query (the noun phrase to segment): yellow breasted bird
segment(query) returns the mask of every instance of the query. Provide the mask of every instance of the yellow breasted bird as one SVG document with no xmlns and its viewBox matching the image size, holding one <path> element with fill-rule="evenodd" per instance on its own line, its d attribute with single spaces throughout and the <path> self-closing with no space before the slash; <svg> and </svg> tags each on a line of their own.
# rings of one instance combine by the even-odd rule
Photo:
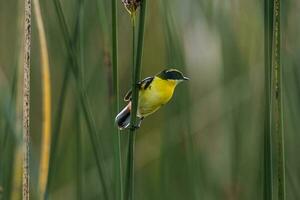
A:
<svg viewBox="0 0 300 200">
<path fill-rule="evenodd" d="M 145 78 L 145 79 L 139 82 L 139 99 L 138 104 L 137 115 L 139 122 L 137 128 L 140 127 L 142 120 L 147 116 L 155 112 L 162 106 L 168 102 L 172 97 L 175 89 L 177 85 L 181 82 L 185 80 L 189 80 L 189 78 L 185 77 L 181 71 L 174 69 L 166 69 L 154 76 Z M 131 95 L 132 91 L 130 89 L 125 96 L 123 101 L 129 102 L 125 108 L 117 115 L 115 119 L 116 123 L 121 130 L 130 127 L 131 103 Z"/>
</svg>

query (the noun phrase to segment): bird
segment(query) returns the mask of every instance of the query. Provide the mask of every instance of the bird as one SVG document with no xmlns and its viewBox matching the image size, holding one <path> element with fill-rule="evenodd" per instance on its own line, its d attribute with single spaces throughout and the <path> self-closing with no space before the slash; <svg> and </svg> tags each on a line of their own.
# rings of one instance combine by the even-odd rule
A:
<svg viewBox="0 0 300 200">
<path fill-rule="evenodd" d="M 183 73 L 176 69 L 166 69 L 153 76 L 148 77 L 139 82 L 138 83 L 138 87 L 139 91 L 138 94 L 138 98 L 137 117 L 138 121 L 137 125 L 131 126 L 135 129 L 140 128 L 142 122 L 144 118 L 152 114 L 158 110 L 164 105 L 169 102 L 173 95 L 175 89 L 178 84 L 184 81 L 189 80 L 189 78 L 184 76 Z M 130 126 L 131 111 L 132 101 L 131 103 L 132 90 L 130 90 L 125 94 L 124 100 L 127 104 L 117 115 L 115 118 L 115 121 L 119 129 L 122 130 L 129 128 Z"/>
</svg>

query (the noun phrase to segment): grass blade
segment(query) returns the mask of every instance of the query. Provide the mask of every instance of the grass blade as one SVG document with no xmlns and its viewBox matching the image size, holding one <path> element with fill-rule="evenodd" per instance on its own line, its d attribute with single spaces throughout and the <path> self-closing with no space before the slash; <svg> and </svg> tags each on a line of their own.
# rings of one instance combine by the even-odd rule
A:
<svg viewBox="0 0 300 200">
<path fill-rule="evenodd" d="M 112 0 L 112 54 L 113 76 L 113 82 L 114 94 L 113 96 L 114 114 L 118 114 L 117 113 L 119 109 L 119 86 L 118 65 L 118 37 L 117 35 L 118 31 L 117 10 L 117 2 L 116 0 Z M 123 188 L 122 167 L 121 152 L 120 133 L 118 129 L 119 128 L 115 128 L 114 135 L 114 145 L 115 151 L 114 149 L 115 155 L 115 173 L 116 179 L 115 177 L 116 185 L 116 198 L 122 200 L 123 200 Z"/>
<path fill-rule="evenodd" d="M 39 192 L 41 196 L 43 196 L 46 188 L 47 179 L 48 179 L 49 160 L 51 141 L 51 90 L 50 71 L 48 51 L 45 30 L 40 7 L 39 0 L 33 0 L 34 6 L 34 10 L 38 33 L 40 46 L 41 65 L 42 69 L 41 71 L 42 89 L 43 96 L 42 98 L 43 112 L 42 135 L 40 164 L 39 175 Z"/>
<path fill-rule="evenodd" d="M 265 76 L 266 98 L 265 125 L 265 158 L 264 169 L 265 173 L 264 188 L 264 198 L 268 200 L 273 198 L 273 171 L 274 167 L 272 162 L 273 152 L 272 141 L 276 141 L 278 145 L 274 145 L 274 149 L 276 149 L 277 171 L 277 196 L 278 200 L 285 200 L 285 163 L 284 142 L 283 121 L 282 98 L 282 76 L 281 53 L 280 55 L 281 48 L 280 41 L 281 33 L 280 22 L 281 4 L 280 0 L 273 0 L 271 1 L 265 1 Z M 274 134 L 276 134 L 274 140 L 272 139 Z"/>
<path fill-rule="evenodd" d="M 271 103 L 272 99 L 271 88 L 271 75 L 272 69 L 271 65 L 272 57 L 272 26 L 273 14 L 272 9 L 273 5 L 272 1 L 265 0 L 264 5 L 264 43 L 265 71 L 265 107 L 264 142 L 264 200 L 273 200 L 273 168 L 272 159 L 273 155 L 272 148 L 272 139 L 271 124 L 272 108 Z"/>
<path fill-rule="evenodd" d="M 77 199 L 79 200 L 83 199 L 83 173 L 82 173 L 84 168 L 82 160 L 83 160 L 82 153 L 83 150 L 82 145 L 82 132 L 81 121 L 82 115 L 79 108 L 80 108 L 80 103 L 78 100 L 75 109 L 78 114 L 75 119 L 77 121 L 76 142 L 75 149 L 77 153 L 76 154 L 77 169 L 76 170 L 76 181 Z M 84 37 L 84 18 L 85 14 L 84 5 L 85 1 L 84 0 L 80 0 L 78 1 L 79 5 L 79 26 L 77 27 L 79 30 L 79 45 L 80 65 L 79 74 L 81 74 L 81 79 L 83 83 L 84 81 L 84 41 L 83 43 Z"/>
<path fill-rule="evenodd" d="M 77 199 L 79 200 L 83 199 L 82 187 L 83 185 L 83 178 L 82 174 L 83 170 L 82 161 L 82 144 L 81 139 L 82 141 L 81 131 L 82 133 L 81 124 L 81 112 L 79 112 L 79 105 L 76 109 L 77 113 L 79 113 L 76 117 L 77 126 L 76 137 L 76 146 L 75 144 L 76 150 L 75 148 L 76 154 L 76 166 L 77 164 L 76 173 L 76 181 Z"/>
<path fill-rule="evenodd" d="M 55 7 L 58 17 L 60 26 L 62 30 L 63 35 L 68 54 L 72 62 L 71 67 L 72 72 L 76 80 L 76 83 L 79 90 L 78 94 L 80 102 L 81 108 L 84 114 L 84 117 L 86 121 L 91 142 L 93 151 L 95 158 L 99 176 L 102 186 L 104 199 L 108 199 L 108 191 L 105 182 L 104 173 L 100 161 L 100 157 L 101 150 L 99 153 L 98 149 L 102 147 L 97 137 L 97 133 L 96 124 L 92 116 L 86 92 L 83 85 L 82 81 L 79 75 L 79 65 L 77 60 L 75 51 L 74 46 L 70 37 L 66 21 L 59 0 L 54 0 Z"/>
<path fill-rule="evenodd" d="M 63 113 L 63 109 L 65 106 L 66 99 L 67 93 L 67 89 L 70 78 L 70 67 L 68 67 L 72 62 L 70 57 L 69 57 L 66 64 L 63 77 L 62 85 L 59 97 L 60 97 L 58 101 L 58 107 L 56 112 L 55 119 L 56 119 L 53 124 L 53 129 L 51 141 L 50 156 L 48 179 L 48 181 L 46 187 L 45 195 L 45 199 L 47 199 L 49 194 L 49 188 L 52 182 L 52 175 L 55 167 L 56 155 L 58 143 L 59 134 L 61 129 Z M 72 42 L 76 43 L 78 39 L 78 31 L 79 22 L 78 24 L 79 18 L 79 14 L 77 17 L 77 22 L 75 28 L 75 33 L 74 31 Z"/>
<path fill-rule="evenodd" d="M 282 91 L 283 93 L 282 84 L 282 76 L 281 53 L 281 23 L 280 25 L 281 17 L 281 0 L 274 0 L 274 12 L 273 17 L 274 15 L 273 24 L 273 53 L 272 57 L 273 77 L 272 76 L 274 91 L 274 100 L 275 106 L 274 104 L 275 109 L 274 116 L 274 124 L 277 136 L 277 170 L 278 174 L 277 178 L 278 184 L 278 200 L 286 200 L 285 187 L 285 164 L 284 141 L 283 119 L 282 100 Z"/>
</svg>

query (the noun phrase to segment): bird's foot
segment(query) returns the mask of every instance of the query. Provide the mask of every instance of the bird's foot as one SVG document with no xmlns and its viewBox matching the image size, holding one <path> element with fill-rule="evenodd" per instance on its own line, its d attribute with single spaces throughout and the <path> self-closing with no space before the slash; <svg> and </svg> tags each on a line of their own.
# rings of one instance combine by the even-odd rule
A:
<svg viewBox="0 0 300 200">
<path fill-rule="evenodd" d="M 131 131 L 134 131 L 140 128 L 140 124 L 132 126 L 130 128 Z"/>
<path fill-rule="evenodd" d="M 140 128 L 141 126 L 142 120 L 143 122 L 144 117 L 140 117 L 142 118 L 139 118 L 139 120 L 138 124 L 131 126 L 130 129 L 132 131 L 134 131 Z"/>
</svg>

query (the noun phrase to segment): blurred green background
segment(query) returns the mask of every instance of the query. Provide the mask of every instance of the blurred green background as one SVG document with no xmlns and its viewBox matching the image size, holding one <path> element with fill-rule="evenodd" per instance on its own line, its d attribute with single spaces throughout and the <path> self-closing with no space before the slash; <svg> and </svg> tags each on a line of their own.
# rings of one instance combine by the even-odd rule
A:
<svg viewBox="0 0 300 200">
<path fill-rule="evenodd" d="M 263 199 L 263 142 L 265 98 L 264 87 L 264 13 L 262 0 L 229 0 L 225 1 L 211 0 L 148 0 L 145 30 L 145 40 L 142 67 L 142 78 L 153 75 L 163 69 L 170 67 L 180 69 L 190 78 L 189 82 L 179 85 L 172 100 L 156 113 L 145 119 L 137 134 L 135 168 L 135 195 L 137 200 L 170 199 L 198 199 L 213 200 L 217 199 L 244 200 Z M 72 60 L 69 56 L 55 7 L 53 1 L 40 1 L 43 20 L 45 28 L 50 61 L 52 102 L 52 131 L 56 138 L 55 153 L 50 165 L 51 169 L 48 194 L 51 199 L 104 199 L 86 122 L 79 101 L 78 79 L 72 73 Z M 86 97 L 96 127 L 97 139 L 97 149 L 99 153 L 106 186 L 108 190 L 110 199 L 115 199 L 115 172 L 114 145 L 114 117 L 112 101 L 111 28 L 111 2 L 106 0 L 87 0 L 83 1 L 63 0 L 61 4 L 71 38 L 72 45 L 76 51 L 76 57 L 81 68 L 80 75 L 87 93 Z M 22 99 L 23 23 L 24 11 L 23 0 L 0 1 L 0 199 L 21 199 L 22 135 Z M 283 79 L 284 124 L 286 163 L 286 187 L 288 200 L 300 199 L 300 159 L 298 154 L 300 146 L 300 36 L 300 0 L 286 0 L 282 5 L 281 44 Z M 37 199 L 37 188 L 42 126 L 42 100 L 40 50 L 35 16 L 33 13 L 32 28 L 31 86 L 31 148 L 30 155 L 31 193 L 32 199 Z M 131 67 L 132 63 L 131 30 L 130 19 L 120 0 L 118 2 L 118 21 L 120 97 L 124 95 L 131 85 Z M 126 149 L 128 132 L 121 132 L 121 151 L 125 170 Z M 121 107 L 126 103 L 121 100 Z"/>
</svg>

